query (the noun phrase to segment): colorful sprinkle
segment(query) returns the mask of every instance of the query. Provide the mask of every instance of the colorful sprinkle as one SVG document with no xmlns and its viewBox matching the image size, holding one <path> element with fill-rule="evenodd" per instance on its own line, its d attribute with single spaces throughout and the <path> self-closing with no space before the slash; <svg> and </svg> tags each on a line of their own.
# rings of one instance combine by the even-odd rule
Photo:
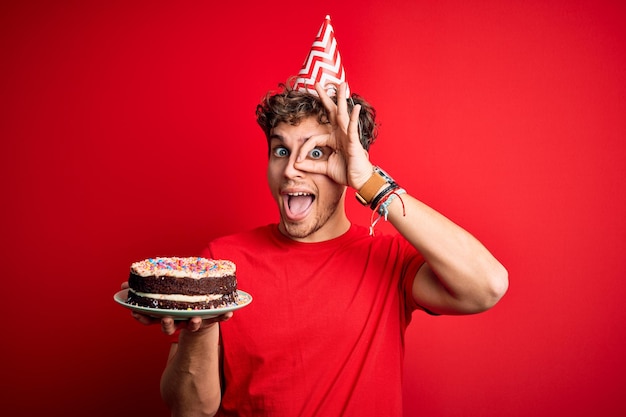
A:
<svg viewBox="0 0 626 417">
<path fill-rule="evenodd" d="M 213 276 L 219 276 L 234 275 L 236 270 L 234 263 L 228 260 L 215 260 L 198 257 L 156 257 L 133 263 L 131 266 L 131 271 L 140 276 L 174 276 L 179 277 L 188 276 L 194 278 L 201 278 Z"/>
</svg>

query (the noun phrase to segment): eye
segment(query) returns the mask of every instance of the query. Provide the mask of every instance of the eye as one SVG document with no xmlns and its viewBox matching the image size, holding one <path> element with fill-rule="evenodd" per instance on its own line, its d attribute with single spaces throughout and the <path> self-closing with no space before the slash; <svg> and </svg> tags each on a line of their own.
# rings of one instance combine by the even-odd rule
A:
<svg viewBox="0 0 626 417">
<path fill-rule="evenodd" d="M 313 159 L 320 159 L 324 156 L 324 152 L 319 148 L 313 148 L 309 153 L 309 157 Z"/>
<path fill-rule="evenodd" d="M 289 150 L 286 148 L 282 146 L 278 146 L 273 149 L 273 155 L 277 157 L 285 157 L 289 156 Z"/>
</svg>

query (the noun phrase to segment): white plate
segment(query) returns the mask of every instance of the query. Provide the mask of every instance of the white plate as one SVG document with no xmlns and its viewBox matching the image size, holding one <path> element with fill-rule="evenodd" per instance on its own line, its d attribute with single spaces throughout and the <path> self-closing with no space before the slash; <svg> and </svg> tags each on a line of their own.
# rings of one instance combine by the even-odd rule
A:
<svg viewBox="0 0 626 417">
<path fill-rule="evenodd" d="M 129 309 L 142 314 L 158 318 L 163 317 L 171 317 L 177 320 L 184 320 L 193 317 L 200 317 L 204 319 L 218 316 L 244 307 L 248 305 L 252 302 L 252 296 L 244 291 L 237 290 L 239 301 L 235 304 L 229 305 L 225 307 L 219 308 L 199 310 L 184 310 L 162 309 L 139 306 L 127 303 L 128 288 L 117 292 L 114 296 L 114 300 L 121 305 Z"/>
</svg>

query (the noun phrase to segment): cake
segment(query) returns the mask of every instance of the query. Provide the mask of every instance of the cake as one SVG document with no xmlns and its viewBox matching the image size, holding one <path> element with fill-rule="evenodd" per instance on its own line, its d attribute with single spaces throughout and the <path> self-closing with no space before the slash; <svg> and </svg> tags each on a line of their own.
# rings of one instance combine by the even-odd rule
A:
<svg viewBox="0 0 626 417">
<path fill-rule="evenodd" d="M 199 310 L 220 308 L 237 303 L 238 299 L 237 292 L 236 267 L 234 263 L 228 260 L 215 260 L 198 257 L 157 257 L 136 262 L 131 265 L 128 283 L 129 287 L 127 303 L 139 306 L 162 309 L 191 310 Z"/>
</svg>

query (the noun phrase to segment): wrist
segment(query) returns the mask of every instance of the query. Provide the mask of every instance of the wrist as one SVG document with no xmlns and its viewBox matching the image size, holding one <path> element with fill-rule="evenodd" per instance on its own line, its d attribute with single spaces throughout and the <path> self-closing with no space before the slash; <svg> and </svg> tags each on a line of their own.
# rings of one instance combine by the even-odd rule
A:
<svg viewBox="0 0 626 417">
<path fill-rule="evenodd" d="M 375 201 L 372 202 L 371 207 L 373 211 L 370 227 L 370 235 L 374 236 L 374 228 L 376 224 L 381 218 L 387 221 L 389 213 L 389 207 L 394 200 L 398 199 L 402 205 L 402 216 L 406 216 L 406 210 L 401 195 L 406 193 L 406 191 L 398 186 L 395 183 L 387 188 L 376 197 Z M 374 217 L 378 214 L 377 218 Z"/>
<path fill-rule="evenodd" d="M 375 166 L 371 164 L 370 163 L 369 168 L 370 169 L 365 170 L 363 174 L 362 174 L 354 181 L 352 181 L 352 186 L 358 193 L 358 190 L 362 189 L 363 187 L 371 177 L 374 172 Z"/>
<path fill-rule="evenodd" d="M 389 192 L 398 187 L 394 180 L 384 171 L 380 168 L 374 165 L 370 176 L 357 191 L 355 195 L 356 199 L 363 205 L 375 206 L 374 201 L 380 196 Z"/>
<path fill-rule="evenodd" d="M 372 200 L 369 205 L 372 210 L 376 210 L 379 205 L 384 199 L 384 198 L 400 188 L 395 182 L 387 183 L 377 194 Z"/>
</svg>

